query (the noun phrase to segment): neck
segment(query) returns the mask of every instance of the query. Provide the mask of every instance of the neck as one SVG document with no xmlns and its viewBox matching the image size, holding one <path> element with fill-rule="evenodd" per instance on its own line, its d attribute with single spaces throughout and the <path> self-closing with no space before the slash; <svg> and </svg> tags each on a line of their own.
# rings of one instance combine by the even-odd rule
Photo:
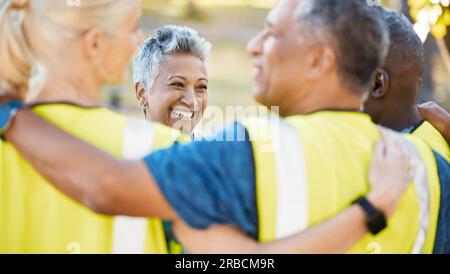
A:
<svg viewBox="0 0 450 274">
<path fill-rule="evenodd" d="M 334 90 L 328 93 L 323 91 L 310 92 L 311 96 L 287 102 L 288 107 L 284 109 L 280 108 L 280 114 L 284 117 L 298 115 L 302 115 L 307 114 L 326 109 L 359 110 L 362 108 L 362 100 L 360 96 L 355 92 L 347 90 L 337 91 L 339 90 Z"/>
<path fill-rule="evenodd" d="M 378 122 L 381 125 L 394 130 L 399 131 L 409 128 L 417 124 L 423 120 L 419 113 L 417 108 L 415 105 L 409 106 L 405 108 L 400 108 L 401 104 L 393 104 L 393 106 L 389 106 L 384 110 L 382 115 Z"/>
<path fill-rule="evenodd" d="M 71 79 L 62 77 L 56 73 L 51 73 L 50 70 L 47 74 L 46 81 L 43 88 L 36 98 L 35 98 L 29 103 L 40 103 L 63 102 L 67 102 L 88 107 L 99 106 L 102 104 L 101 95 L 101 84 L 88 77 L 74 77 Z"/>
</svg>

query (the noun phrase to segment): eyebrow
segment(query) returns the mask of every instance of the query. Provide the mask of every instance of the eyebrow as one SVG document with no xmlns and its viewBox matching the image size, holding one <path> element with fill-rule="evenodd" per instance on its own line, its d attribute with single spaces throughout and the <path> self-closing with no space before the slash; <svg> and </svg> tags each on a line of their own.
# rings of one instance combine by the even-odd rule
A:
<svg viewBox="0 0 450 274">
<path fill-rule="evenodd" d="M 168 79 L 169 81 L 175 78 L 180 78 L 184 80 L 186 80 L 186 78 L 182 76 L 175 75 L 175 76 L 168 77 L 170 78 Z"/>
<path fill-rule="evenodd" d="M 169 81 L 175 78 L 179 78 L 185 80 L 186 80 L 186 78 L 182 76 L 174 75 L 176 76 L 172 76 L 167 80 Z M 208 79 L 203 77 L 198 79 L 199 80 L 203 80 L 209 83 Z"/>
</svg>

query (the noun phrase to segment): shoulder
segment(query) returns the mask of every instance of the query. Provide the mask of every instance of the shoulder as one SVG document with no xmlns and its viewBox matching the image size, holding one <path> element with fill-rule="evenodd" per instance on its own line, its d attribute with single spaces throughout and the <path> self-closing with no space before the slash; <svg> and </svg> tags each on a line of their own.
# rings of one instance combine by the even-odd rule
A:
<svg viewBox="0 0 450 274">
<path fill-rule="evenodd" d="M 426 143 L 428 146 L 438 153 L 445 159 L 450 162 L 450 148 L 446 141 L 440 133 L 428 122 L 425 122 L 413 132 L 412 135 Z"/>
</svg>

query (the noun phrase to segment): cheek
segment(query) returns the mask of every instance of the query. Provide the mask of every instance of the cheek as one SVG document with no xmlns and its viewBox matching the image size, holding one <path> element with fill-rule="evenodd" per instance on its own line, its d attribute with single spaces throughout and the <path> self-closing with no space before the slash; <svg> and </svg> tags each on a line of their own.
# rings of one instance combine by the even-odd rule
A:
<svg viewBox="0 0 450 274">
<path fill-rule="evenodd" d="M 135 53 L 136 47 L 134 43 L 128 39 L 122 39 L 116 43 L 108 56 L 104 56 L 110 60 L 113 69 L 117 70 L 118 73 L 123 73 L 123 72 L 127 67 L 134 53 Z M 112 59 L 111 56 L 115 56 Z"/>
<path fill-rule="evenodd" d="M 119 49 L 119 51 L 116 56 L 121 56 L 121 58 L 117 58 L 120 60 L 120 64 L 117 65 L 121 66 L 119 67 L 126 68 L 130 62 L 132 57 L 135 52 L 135 47 L 134 47 L 129 44 L 122 46 L 122 49 Z"/>
<path fill-rule="evenodd" d="M 179 91 L 178 93 L 176 90 L 164 89 L 158 89 L 160 90 L 155 90 L 149 102 L 151 107 L 153 107 L 162 113 L 166 113 L 170 111 L 169 109 L 180 99 Z"/>
<path fill-rule="evenodd" d="M 198 100 L 198 102 L 201 106 L 202 113 L 204 112 L 208 105 L 208 93 L 203 93 L 205 94 L 202 94 Z"/>
<path fill-rule="evenodd" d="M 275 62 L 277 58 L 277 53 L 279 45 L 278 44 L 273 38 L 269 38 L 265 43 L 263 47 L 263 50 L 265 58 L 265 63 L 266 69 L 271 69 L 271 67 Z"/>
</svg>

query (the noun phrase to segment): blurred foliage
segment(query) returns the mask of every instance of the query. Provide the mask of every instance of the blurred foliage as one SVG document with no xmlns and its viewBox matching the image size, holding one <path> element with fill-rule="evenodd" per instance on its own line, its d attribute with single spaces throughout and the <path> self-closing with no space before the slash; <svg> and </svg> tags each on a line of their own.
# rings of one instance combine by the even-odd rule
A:
<svg viewBox="0 0 450 274">
<path fill-rule="evenodd" d="M 251 105 L 255 104 L 251 93 L 252 87 L 251 75 L 252 71 L 251 59 L 245 49 L 247 43 L 264 25 L 264 21 L 268 11 L 277 0 L 143 0 L 143 7 L 144 14 L 141 26 L 145 36 L 151 35 L 156 27 L 169 24 L 184 25 L 192 27 L 214 44 L 207 64 L 210 83 L 209 88 L 209 104 L 224 107 L 234 105 Z M 142 112 L 138 106 L 130 76 L 126 84 L 119 87 L 110 87 L 105 94 L 105 101 L 112 106 L 120 105 L 118 109 L 127 114 L 142 116 Z M 436 55 L 431 60 L 431 71 L 433 84 L 433 95 L 436 100 L 448 108 L 450 107 L 450 84 L 448 74 L 440 58 Z M 403 0 L 406 2 L 415 2 L 410 6 L 417 11 L 412 12 L 416 19 L 421 8 L 425 8 L 429 5 L 440 5 L 444 8 L 446 3 L 441 4 L 439 0 L 421 1 Z M 382 4 L 398 10 L 402 7 L 402 0 L 379 0 Z"/>
<path fill-rule="evenodd" d="M 152 9 L 171 6 L 173 7 L 176 6 L 181 7 L 186 6 L 190 4 L 194 4 L 199 7 L 204 7 L 237 6 L 241 6 L 263 8 L 270 8 L 277 0 L 143 0 L 143 6 L 144 10 Z"/>
<path fill-rule="evenodd" d="M 423 25 L 427 25 L 432 35 L 439 39 L 443 39 L 447 35 L 448 29 L 450 25 L 450 0 L 408 0 L 411 10 L 411 15 L 417 23 Z"/>
</svg>

